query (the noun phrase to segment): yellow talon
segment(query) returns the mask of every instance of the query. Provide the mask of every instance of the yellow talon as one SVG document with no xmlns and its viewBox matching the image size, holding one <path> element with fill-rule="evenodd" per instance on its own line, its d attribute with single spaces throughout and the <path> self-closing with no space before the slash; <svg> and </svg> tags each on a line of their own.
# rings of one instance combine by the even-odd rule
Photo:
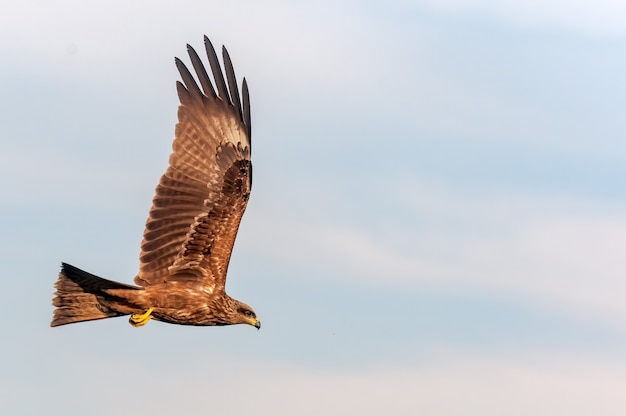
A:
<svg viewBox="0 0 626 416">
<path fill-rule="evenodd" d="M 136 327 L 140 327 L 144 325 L 150 320 L 153 309 L 151 306 L 145 313 L 141 314 L 132 314 L 129 319 L 129 323 L 133 326 Z"/>
</svg>

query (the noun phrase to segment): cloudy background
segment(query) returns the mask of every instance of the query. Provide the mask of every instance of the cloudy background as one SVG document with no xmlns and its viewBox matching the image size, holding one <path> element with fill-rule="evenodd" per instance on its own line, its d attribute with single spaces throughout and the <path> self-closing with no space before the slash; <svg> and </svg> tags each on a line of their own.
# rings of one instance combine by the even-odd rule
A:
<svg viewBox="0 0 626 416">
<path fill-rule="evenodd" d="M 3 2 L 0 6 L 0 162 L 2 237 L 0 408 L 5 414 L 88 415 L 136 414 L 295 415 L 623 415 L 626 411 L 626 116 L 626 4 L 610 0 L 542 1 L 433 0 L 384 2 L 192 1 L 60 1 Z M 173 56 L 186 60 L 186 42 L 201 50 L 203 33 L 229 48 L 239 80 L 245 75 L 251 88 L 255 176 L 253 195 L 242 224 L 229 272 L 228 293 L 254 306 L 264 327 L 189 328 L 152 322 L 139 330 L 118 319 L 50 329 L 51 296 L 61 260 L 105 277 L 131 283 L 138 266 L 139 243 L 155 185 L 165 169 L 173 135 L 177 103 Z"/>
</svg>

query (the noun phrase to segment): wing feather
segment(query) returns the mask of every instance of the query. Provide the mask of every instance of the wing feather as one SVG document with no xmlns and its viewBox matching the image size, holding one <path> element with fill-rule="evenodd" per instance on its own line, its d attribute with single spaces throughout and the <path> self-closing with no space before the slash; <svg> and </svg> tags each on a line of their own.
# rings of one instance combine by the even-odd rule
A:
<svg viewBox="0 0 626 416">
<path fill-rule="evenodd" d="M 223 55 L 224 67 L 226 74 L 229 89 L 231 93 L 231 100 L 234 106 L 238 113 L 240 119 L 243 121 L 243 117 L 240 98 L 233 66 L 229 54 L 224 46 L 222 50 Z"/>
<path fill-rule="evenodd" d="M 187 49 L 195 71 L 206 96 L 211 98 L 215 98 L 216 94 L 212 84 L 204 66 L 200 58 L 194 49 L 189 45 L 187 45 Z"/>
<path fill-rule="evenodd" d="M 222 71 L 214 48 L 208 37 L 204 36 L 205 47 L 207 55 L 211 68 L 217 88 L 219 97 L 226 102 L 230 102 L 230 98 Z"/>
<path fill-rule="evenodd" d="M 189 92 L 191 97 L 197 99 L 201 99 L 203 94 L 189 71 L 182 61 L 178 58 L 175 58 L 175 64 L 180 74 L 183 81 L 185 87 Z"/>
<path fill-rule="evenodd" d="M 243 107 L 243 114 L 244 118 L 243 121 L 247 128 L 246 132 L 250 145 L 251 143 L 251 116 L 250 107 L 249 92 L 246 80 L 244 76 L 242 85 Z"/>
<path fill-rule="evenodd" d="M 177 58 L 175 62 L 183 81 L 176 83 L 180 103 L 174 141 L 168 167 L 157 186 L 144 233 L 140 257 L 140 271 L 134 282 L 144 286 L 179 279 L 197 279 L 207 286 L 223 288 L 229 261 L 239 225 L 248 201 L 251 184 L 249 96 L 246 81 L 242 86 L 243 101 L 240 97 L 230 57 L 224 48 L 224 60 L 227 84 L 215 52 L 209 40 L 205 37 L 207 55 L 215 83 L 214 87 L 201 60 L 193 48 L 188 45 L 188 51 L 199 85 L 183 62 Z"/>
</svg>

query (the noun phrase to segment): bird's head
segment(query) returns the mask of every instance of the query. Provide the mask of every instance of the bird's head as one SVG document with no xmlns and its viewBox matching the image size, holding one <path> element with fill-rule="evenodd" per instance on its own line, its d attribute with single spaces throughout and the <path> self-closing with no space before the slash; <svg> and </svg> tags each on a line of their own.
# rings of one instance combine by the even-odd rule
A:
<svg viewBox="0 0 626 416">
<path fill-rule="evenodd" d="M 237 321 L 236 323 L 246 324 L 251 325 L 260 330 L 261 325 L 260 321 L 251 307 L 244 303 L 236 300 L 234 309 L 235 311 L 235 318 Z"/>
</svg>

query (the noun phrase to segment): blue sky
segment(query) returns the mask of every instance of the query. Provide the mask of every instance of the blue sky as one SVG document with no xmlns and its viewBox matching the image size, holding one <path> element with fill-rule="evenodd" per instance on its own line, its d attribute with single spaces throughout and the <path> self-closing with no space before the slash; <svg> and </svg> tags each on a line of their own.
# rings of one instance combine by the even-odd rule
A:
<svg viewBox="0 0 626 416">
<path fill-rule="evenodd" d="M 0 307 L 4 335 L 0 363 L 0 408 L 8 414 L 93 415 L 127 414 L 314 415 L 529 415 L 622 415 L 626 410 L 626 263 L 623 252 L 626 242 L 626 122 L 623 114 L 626 103 L 626 6 L 612 1 L 458 1 L 336 2 L 241 1 L 235 5 L 201 1 L 112 2 L 16 2 L 0 5 L 0 115 L 0 152 L 3 279 Z M 248 327 L 192 328 L 153 323 L 135 330 L 122 318 L 50 329 L 52 288 L 62 260 L 104 277 L 130 283 L 137 271 L 139 244 L 154 188 L 166 166 L 176 120 L 175 55 L 186 60 L 185 43 L 201 47 L 203 34 L 228 47 L 239 81 L 245 75 L 251 90 L 255 178 L 253 194 L 236 243 L 227 286 L 229 294 L 253 306 L 264 324 L 260 332 Z"/>
</svg>

